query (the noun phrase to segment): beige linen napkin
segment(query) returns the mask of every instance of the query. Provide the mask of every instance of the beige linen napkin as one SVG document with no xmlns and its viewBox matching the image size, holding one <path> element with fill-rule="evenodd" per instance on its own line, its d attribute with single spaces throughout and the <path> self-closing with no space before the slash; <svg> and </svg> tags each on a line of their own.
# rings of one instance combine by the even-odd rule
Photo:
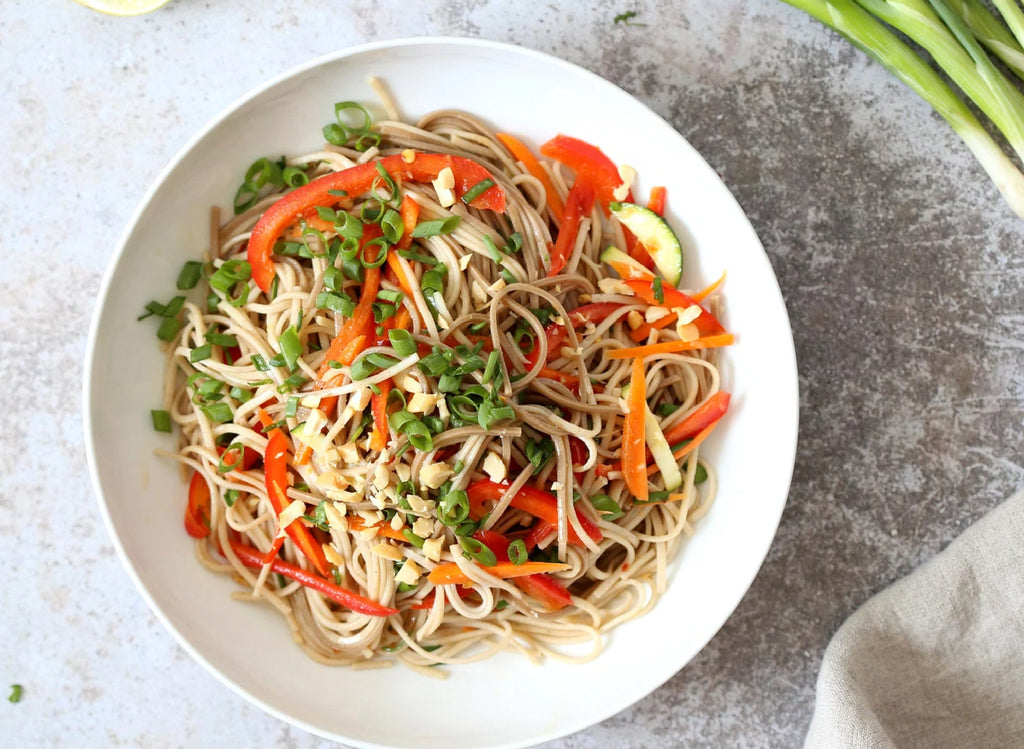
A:
<svg viewBox="0 0 1024 749">
<path fill-rule="evenodd" d="M 826 650 L 818 680 L 816 706 L 804 749 L 915 749 L 959 749 L 1024 747 L 1024 492 L 994 509 L 925 565 L 866 602 L 841 627 Z"/>
</svg>

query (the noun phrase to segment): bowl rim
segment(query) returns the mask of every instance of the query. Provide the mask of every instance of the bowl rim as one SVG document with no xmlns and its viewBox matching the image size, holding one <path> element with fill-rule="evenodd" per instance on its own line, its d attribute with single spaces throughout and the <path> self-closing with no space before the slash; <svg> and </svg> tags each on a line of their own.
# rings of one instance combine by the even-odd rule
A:
<svg viewBox="0 0 1024 749">
<path fill-rule="evenodd" d="M 146 587 L 115 529 L 102 489 L 93 434 L 94 426 L 91 407 L 95 356 L 101 317 L 111 292 L 115 272 L 143 213 L 157 192 L 192 150 L 227 118 L 268 89 L 318 67 L 379 50 L 444 45 L 512 52 L 582 75 L 598 86 L 608 87 L 635 100 L 690 147 L 695 155 L 721 179 L 699 151 L 670 123 L 630 92 L 582 66 L 549 53 L 509 42 L 470 37 L 437 35 L 379 40 L 347 47 L 317 56 L 266 79 L 234 99 L 214 115 L 181 146 L 154 178 L 136 205 L 117 240 L 104 272 L 89 324 L 85 352 L 82 391 L 83 427 L 86 456 L 91 483 L 107 534 L 127 574 L 150 610 L 179 645 L 221 683 L 249 703 L 284 722 L 321 737 L 369 749 L 378 749 L 385 746 L 338 735 L 287 713 L 253 694 L 223 673 L 202 655 L 180 632 Z M 786 465 L 785 496 L 772 520 L 771 533 L 751 557 L 759 560 L 733 602 L 709 636 L 684 663 L 660 676 L 649 690 L 612 710 L 570 721 L 528 742 L 516 741 L 493 744 L 494 749 L 516 749 L 574 734 L 599 723 L 629 708 L 661 687 L 706 647 L 739 606 L 760 570 L 775 539 L 789 495 L 795 463 L 799 432 L 799 384 L 797 358 L 788 311 L 775 274 L 759 237 L 732 192 L 723 182 L 723 187 L 768 265 L 773 285 L 765 292 L 776 294 L 784 314 L 786 346 L 776 362 L 793 375 L 785 378 L 792 388 L 788 395 L 793 405 L 791 439 L 785 442 Z"/>
</svg>

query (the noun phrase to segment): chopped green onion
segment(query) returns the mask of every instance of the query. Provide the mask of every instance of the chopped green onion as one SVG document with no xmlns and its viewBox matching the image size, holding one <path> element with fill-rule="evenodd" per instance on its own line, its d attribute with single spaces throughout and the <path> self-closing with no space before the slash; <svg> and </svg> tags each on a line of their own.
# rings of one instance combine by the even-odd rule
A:
<svg viewBox="0 0 1024 749">
<path fill-rule="evenodd" d="M 495 244 L 489 235 L 484 235 L 483 239 L 486 248 L 491 258 L 496 264 L 501 265 L 504 259 L 502 255 L 498 250 Z"/>
<path fill-rule="evenodd" d="M 229 489 L 224 491 L 223 498 L 225 503 L 229 508 L 233 506 L 240 496 L 240 491 L 236 489 Z"/>
<path fill-rule="evenodd" d="M 698 463 L 696 466 L 694 476 L 694 484 L 699 485 L 708 480 L 708 472 L 702 464 Z"/>
<path fill-rule="evenodd" d="M 380 367 L 374 365 L 366 355 L 354 361 L 350 368 L 350 376 L 353 381 L 357 381 L 365 379 L 375 374 L 380 371 Z"/>
<path fill-rule="evenodd" d="M 296 396 L 290 396 L 286 404 L 285 414 L 286 418 L 292 418 L 296 416 L 299 403 L 299 398 Z"/>
<path fill-rule="evenodd" d="M 11 684 L 11 693 L 8 699 L 10 703 L 18 703 L 21 699 L 23 691 L 23 688 L 21 684 Z"/>
<path fill-rule="evenodd" d="M 296 372 L 284 380 L 277 388 L 277 392 L 283 394 L 297 390 L 309 380 L 300 372 Z"/>
<path fill-rule="evenodd" d="M 469 189 L 462 197 L 462 201 L 468 205 L 478 197 L 491 188 L 495 186 L 495 181 L 489 178 L 485 178 Z"/>
<path fill-rule="evenodd" d="M 609 496 L 604 494 L 598 494 L 591 497 L 590 500 L 595 509 L 602 513 L 602 520 L 611 521 L 620 518 L 625 514 L 617 502 Z"/>
<path fill-rule="evenodd" d="M 669 416 L 680 408 L 678 404 L 662 403 L 655 409 L 655 413 L 660 416 L 665 417 Z"/>
<path fill-rule="evenodd" d="M 203 361 L 209 358 L 212 354 L 212 344 L 206 343 L 191 350 L 189 356 L 190 362 L 195 363 Z"/>
<path fill-rule="evenodd" d="M 397 254 L 401 257 L 410 261 L 414 261 L 423 263 L 432 267 L 439 264 L 437 258 L 410 250 L 398 250 Z"/>
<path fill-rule="evenodd" d="M 206 417 L 215 423 L 221 423 L 233 421 L 233 413 L 230 407 L 225 403 L 214 403 L 209 405 L 203 406 L 200 409 Z"/>
<path fill-rule="evenodd" d="M 438 518 L 442 524 L 450 527 L 458 525 L 465 521 L 469 515 L 469 505 L 468 494 L 462 490 L 447 492 L 441 498 L 438 505 Z"/>
<path fill-rule="evenodd" d="M 203 264 L 197 261 L 188 261 L 183 265 L 176 282 L 176 287 L 180 290 L 186 290 L 194 288 L 197 284 L 201 276 Z"/>
<path fill-rule="evenodd" d="M 508 546 L 508 555 L 511 562 L 516 565 L 521 565 L 528 561 L 528 552 L 525 543 L 523 539 L 516 539 Z"/>
<path fill-rule="evenodd" d="M 458 216 L 451 216 L 447 218 L 420 222 L 416 225 L 411 234 L 415 238 L 428 238 L 444 234 L 451 234 L 459 225 L 462 219 Z"/>
<path fill-rule="evenodd" d="M 502 599 L 497 602 L 494 608 L 495 611 L 500 611 L 506 608 L 509 604 L 508 600 Z"/>
<path fill-rule="evenodd" d="M 360 262 L 364 268 L 379 268 L 386 262 L 389 246 L 384 237 L 378 237 L 365 243 Z M 377 255 L 368 260 L 365 252 L 372 247 L 378 247 Z"/>
<path fill-rule="evenodd" d="M 237 467 L 240 467 L 244 455 L 245 445 L 240 442 L 236 442 L 229 445 L 220 456 L 217 468 L 218 473 L 227 473 Z M 229 464 L 226 459 L 233 454 L 234 458 Z"/>
<path fill-rule="evenodd" d="M 656 275 L 652 283 L 653 292 L 655 300 L 660 304 L 664 304 L 665 298 L 662 278 Z"/>
<path fill-rule="evenodd" d="M 343 293 L 344 278 L 341 270 L 336 267 L 332 266 L 325 270 L 322 278 L 325 286 L 333 292 Z"/>
<path fill-rule="evenodd" d="M 251 354 L 251 362 L 258 371 L 265 372 L 270 370 L 270 368 L 263 356 L 259 354 Z"/>
<path fill-rule="evenodd" d="M 356 304 L 351 298 L 344 294 L 338 294 L 327 291 L 323 291 L 318 294 L 315 304 L 320 309 L 328 309 L 338 313 L 346 317 L 351 317 L 354 313 Z"/>
<path fill-rule="evenodd" d="M 210 276 L 209 283 L 212 288 L 226 294 L 234 287 L 236 283 L 248 281 L 251 276 L 251 266 L 247 261 L 235 260 L 227 260 Z"/>
<path fill-rule="evenodd" d="M 487 362 L 483 375 L 483 384 L 489 384 L 501 372 L 501 354 L 497 351 L 492 351 L 489 356 Z"/>
<path fill-rule="evenodd" d="M 493 566 L 498 562 L 495 553 L 488 547 L 477 539 L 470 537 L 463 537 L 458 540 L 463 551 L 463 555 L 475 561 L 484 566 Z"/>
<path fill-rule="evenodd" d="M 404 224 L 399 213 L 392 209 L 388 209 L 383 216 L 381 220 L 381 228 L 385 239 L 392 244 L 397 243 L 402 236 L 405 230 Z"/>
<path fill-rule="evenodd" d="M 388 332 L 388 336 L 392 346 L 398 355 L 404 358 L 417 353 L 418 349 L 417 345 L 411 334 L 407 331 L 402 329 L 393 329 Z"/>
<path fill-rule="evenodd" d="M 421 358 L 418 364 L 419 368 L 426 374 L 433 377 L 440 375 L 448 369 L 449 363 L 440 352 L 434 352 L 422 358 Z"/>
<path fill-rule="evenodd" d="M 286 166 L 282 171 L 282 180 L 287 186 L 293 188 L 302 186 L 309 183 L 309 176 L 302 170 L 296 167 L 290 166 Z"/>
<path fill-rule="evenodd" d="M 215 333 L 207 333 L 205 337 L 205 342 L 224 347 L 236 347 L 238 344 L 237 337 L 229 334 Z"/>
<path fill-rule="evenodd" d="M 302 347 L 295 326 L 291 326 L 284 331 L 278 339 L 278 344 L 280 351 L 289 370 L 294 371 L 297 365 L 298 360 L 302 354 Z"/>
<path fill-rule="evenodd" d="M 155 431 L 168 433 L 172 431 L 172 424 L 169 412 L 165 410 L 151 410 L 151 414 L 152 424 Z"/>
<path fill-rule="evenodd" d="M 423 548 L 425 539 L 422 538 L 409 529 L 403 529 L 402 534 L 411 544 L 417 548 Z"/>
<path fill-rule="evenodd" d="M 546 436 L 536 442 L 531 438 L 527 438 L 524 447 L 524 452 L 527 458 L 536 469 L 540 470 L 555 453 L 555 447 L 553 442 L 550 437 Z"/>
<path fill-rule="evenodd" d="M 505 246 L 504 251 L 507 254 L 518 254 L 521 250 L 523 246 L 523 237 L 521 233 L 515 232 L 509 236 Z"/>
<path fill-rule="evenodd" d="M 376 188 L 376 179 L 371 189 L 373 197 L 383 203 L 387 203 L 394 200 L 398 197 L 399 191 L 396 183 L 380 161 L 377 161 L 375 165 L 376 170 L 380 176 L 380 179 L 388 189 L 388 195 L 384 196 L 379 193 Z M 401 221 L 399 217 L 399 225 Z M 401 236 L 401 231 L 398 235 Z"/>
<path fill-rule="evenodd" d="M 480 404 L 478 417 L 478 421 L 481 428 L 488 430 L 495 424 L 500 421 L 515 418 L 515 413 L 512 407 L 507 405 L 500 406 L 494 405 L 489 399 Z"/>
</svg>

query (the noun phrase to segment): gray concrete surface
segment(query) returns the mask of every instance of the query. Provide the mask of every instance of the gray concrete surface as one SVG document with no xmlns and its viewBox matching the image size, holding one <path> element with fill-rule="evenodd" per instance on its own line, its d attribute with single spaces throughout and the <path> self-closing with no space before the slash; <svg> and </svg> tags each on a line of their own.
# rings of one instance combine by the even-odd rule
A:
<svg viewBox="0 0 1024 749">
<path fill-rule="evenodd" d="M 147 747 L 323 746 L 327 743 L 265 715 L 227 690 L 182 651 L 148 611 L 116 559 L 98 515 L 84 461 L 79 392 L 88 318 L 113 243 L 145 188 L 186 138 L 232 100 L 268 77 L 317 54 L 372 39 L 443 33 L 511 41 L 564 57 L 613 80 L 669 119 L 717 169 L 745 209 L 768 250 L 790 310 L 801 371 L 801 440 L 789 504 L 765 566 L 733 617 L 695 660 L 653 695 L 601 725 L 547 745 L 548 749 L 798 746 L 809 721 L 819 659 L 834 629 L 867 597 L 917 566 L 1022 483 L 1024 230 L 945 123 L 879 67 L 807 18 L 776 0 L 649 0 L 564 4 L 475 0 L 238 3 L 176 0 L 160 12 L 138 19 L 106 18 L 67 1 L 6 0 L 0 8 L 0 326 L 0 476 L 0 567 L 6 572 L 0 600 L 0 685 L 24 683 L 22 703 L 0 702 L 0 743 L 10 746 Z M 614 15 L 632 8 L 645 26 L 614 24 Z"/>
</svg>

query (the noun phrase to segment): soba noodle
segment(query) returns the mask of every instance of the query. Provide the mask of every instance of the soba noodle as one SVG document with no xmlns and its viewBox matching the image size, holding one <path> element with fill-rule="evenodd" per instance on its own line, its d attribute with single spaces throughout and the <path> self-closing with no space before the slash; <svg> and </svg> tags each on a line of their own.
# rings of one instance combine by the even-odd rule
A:
<svg viewBox="0 0 1024 749">
<path fill-rule="evenodd" d="M 327 381 L 318 375 L 332 341 L 349 317 L 323 304 L 326 298 L 360 300 L 360 276 L 344 275 L 341 258 L 331 251 L 337 232 L 301 223 L 282 237 L 292 251 L 273 256 L 276 285 L 265 294 L 247 276 L 230 290 L 204 288 L 211 298 L 184 302 L 181 329 L 170 346 L 165 381 L 165 405 L 181 432 L 177 458 L 211 493 L 196 547 L 199 560 L 212 571 L 233 576 L 246 590 L 235 597 L 264 602 L 285 618 L 297 643 L 319 662 L 368 666 L 397 660 L 415 668 L 480 660 L 500 651 L 516 651 L 537 662 L 547 656 L 583 662 L 601 651 L 603 633 L 650 610 L 667 585 L 667 567 L 714 498 L 716 477 L 694 448 L 681 463 L 683 484 L 666 497 L 660 472 L 650 476 L 651 503 L 636 502 L 618 469 L 630 359 L 608 358 L 612 350 L 639 345 L 629 336 L 651 306 L 632 294 L 598 258 L 607 245 L 625 246 L 622 227 L 605 216 L 599 203 L 584 217 L 564 270 L 548 277 L 557 223 L 542 182 L 518 161 L 484 123 L 462 112 L 438 110 L 413 125 L 388 119 L 372 126 L 381 139 L 366 150 L 338 144 L 287 158 L 283 165 L 309 179 L 408 150 L 465 157 L 487 169 L 506 197 L 504 214 L 456 203 L 444 208 L 433 184 L 399 180 L 394 195 L 381 183 L 373 193 L 397 210 L 400 197 L 416 201 L 419 223 L 459 217 L 454 231 L 416 239 L 410 250 L 390 260 L 411 280 L 411 293 L 403 294 L 395 272 L 381 274 L 379 303 L 402 313 L 418 350 L 401 355 L 384 334 L 358 354 L 380 354 L 381 367 L 354 382 L 350 365 L 331 368 Z M 235 553 L 238 543 L 264 554 L 282 537 L 278 558 L 316 575 L 311 562 L 281 526 L 259 459 L 268 450 L 267 419 L 294 438 L 287 502 L 299 501 L 307 519 L 293 519 L 322 544 L 336 584 L 399 612 L 385 617 L 358 613 L 266 566 L 248 565 Z M 529 553 L 529 560 L 564 564 L 548 578 L 571 593 L 571 604 L 558 608 L 517 579 L 492 576 L 484 554 L 463 554 L 470 532 L 522 539 L 541 522 L 511 501 L 524 486 L 553 495 L 558 518 Z M 721 387 L 714 348 L 658 355 L 646 360 L 646 401 L 665 432 L 695 413 Z M 206 274 L 245 262 L 252 228 L 285 191 L 263 185 L 250 208 L 222 224 L 214 210 Z M 373 390 L 392 382 L 384 407 L 394 413 L 417 405 L 430 433 L 427 447 L 391 423 L 383 450 L 370 450 Z M 445 525 L 439 517 L 439 499 L 491 480 L 505 493 L 485 500 L 487 514 Z M 436 345 L 454 365 L 502 352 L 490 383 L 481 367 L 467 366 L 453 389 L 418 366 Z M 452 401 L 467 390 L 515 413 L 485 427 L 454 417 Z M 372 218 L 381 208 L 369 194 L 336 197 L 338 211 Z M 564 204 L 575 175 L 555 161 L 541 166 Z M 619 305 L 603 319 L 566 325 L 574 309 L 605 302 Z M 471 585 L 431 584 L 428 573 L 444 563 L 454 563 Z M 669 325 L 652 331 L 640 343 L 680 340 L 681 330 Z M 445 267 L 441 292 L 422 289 L 426 272 Z M 281 358 L 292 330 L 302 349 L 291 368 Z M 564 325 L 567 334 L 557 351 L 547 351 L 550 325 Z M 257 462 L 230 470 L 245 446 Z M 714 293 L 703 304 L 712 315 L 718 310 Z M 339 399 L 333 409 L 319 410 L 329 396 Z"/>
</svg>

